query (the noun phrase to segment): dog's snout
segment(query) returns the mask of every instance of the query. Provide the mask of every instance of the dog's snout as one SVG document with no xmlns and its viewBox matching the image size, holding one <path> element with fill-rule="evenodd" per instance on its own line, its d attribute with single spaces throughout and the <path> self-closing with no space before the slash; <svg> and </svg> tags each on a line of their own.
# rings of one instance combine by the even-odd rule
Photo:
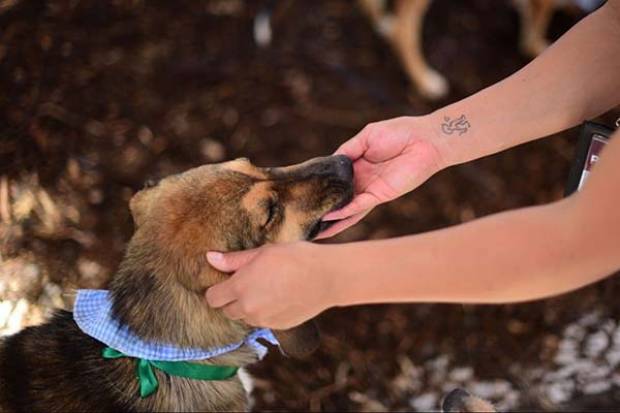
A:
<svg viewBox="0 0 620 413">
<path fill-rule="evenodd" d="M 335 173 L 338 178 L 346 182 L 352 181 L 353 177 L 353 165 L 351 160 L 347 156 L 343 155 L 338 155 L 334 157 L 336 166 L 335 167 L 336 171 Z"/>
<path fill-rule="evenodd" d="M 311 170 L 309 172 L 316 175 L 332 178 L 345 182 L 351 182 L 353 178 L 353 168 L 351 160 L 344 155 L 337 155 L 324 158 L 320 161 L 311 166 Z"/>
</svg>

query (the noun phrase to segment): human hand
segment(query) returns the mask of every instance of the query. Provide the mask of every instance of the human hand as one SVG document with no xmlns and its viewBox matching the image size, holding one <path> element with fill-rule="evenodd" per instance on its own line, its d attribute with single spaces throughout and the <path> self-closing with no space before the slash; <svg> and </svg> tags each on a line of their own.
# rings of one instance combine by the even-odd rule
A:
<svg viewBox="0 0 620 413">
<path fill-rule="evenodd" d="M 244 320 L 247 324 L 280 330 L 292 328 L 315 316 L 332 305 L 330 292 L 334 278 L 319 256 L 320 252 L 327 247 L 306 242 L 288 244 L 268 245 L 255 249 L 229 253 L 209 252 L 206 257 L 211 265 L 222 272 L 235 272 L 228 279 L 208 289 L 206 295 L 209 305 L 214 308 L 222 308 L 225 315 L 232 320 Z"/>
<path fill-rule="evenodd" d="M 321 233 L 317 238 L 325 238 L 333 236 L 358 222 L 376 206 L 394 199 L 414 189 L 443 167 L 443 161 L 437 145 L 437 131 L 431 127 L 430 117 L 400 117 L 369 124 L 334 153 L 347 155 L 353 162 L 355 181 L 355 196 L 351 203 L 339 210 L 329 214 L 323 219 L 328 221 L 341 220 Z"/>
</svg>

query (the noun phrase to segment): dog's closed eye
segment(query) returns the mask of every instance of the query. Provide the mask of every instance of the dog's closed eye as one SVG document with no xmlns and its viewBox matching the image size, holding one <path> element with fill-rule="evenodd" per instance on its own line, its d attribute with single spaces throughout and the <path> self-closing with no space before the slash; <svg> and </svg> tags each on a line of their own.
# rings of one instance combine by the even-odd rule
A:
<svg viewBox="0 0 620 413">
<path fill-rule="evenodd" d="M 277 202 L 278 201 L 273 198 L 269 198 L 269 199 L 266 203 L 266 209 L 267 213 L 266 215 L 266 219 L 262 227 L 266 227 L 273 222 L 277 214 L 278 210 L 278 206 Z"/>
</svg>

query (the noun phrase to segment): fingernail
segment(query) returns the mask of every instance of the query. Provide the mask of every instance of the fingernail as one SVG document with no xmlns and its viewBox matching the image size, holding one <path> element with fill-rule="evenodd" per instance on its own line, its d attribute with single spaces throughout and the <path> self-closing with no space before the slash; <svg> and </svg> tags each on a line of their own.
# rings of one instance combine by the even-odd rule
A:
<svg viewBox="0 0 620 413">
<path fill-rule="evenodd" d="M 210 252 L 207 252 L 207 257 L 209 261 L 214 262 L 219 262 L 223 261 L 224 256 L 223 255 L 221 252 L 212 251 L 208 251 Z"/>
</svg>

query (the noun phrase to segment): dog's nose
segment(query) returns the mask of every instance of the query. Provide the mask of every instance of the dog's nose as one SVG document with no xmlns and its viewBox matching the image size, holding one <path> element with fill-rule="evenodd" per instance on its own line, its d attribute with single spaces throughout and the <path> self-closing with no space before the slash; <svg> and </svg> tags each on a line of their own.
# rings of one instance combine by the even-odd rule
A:
<svg viewBox="0 0 620 413">
<path fill-rule="evenodd" d="M 285 168 L 285 170 L 271 170 L 272 174 L 284 173 L 290 176 L 295 176 L 301 179 L 312 177 L 317 177 L 338 180 L 348 184 L 352 184 L 354 172 L 352 162 L 349 158 L 344 155 L 333 155 L 314 159 L 303 164 L 294 166 L 290 168 Z"/>
<path fill-rule="evenodd" d="M 347 182 L 351 182 L 353 179 L 353 165 L 351 160 L 347 156 L 343 155 L 337 155 L 333 157 L 335 159 L 334 163 L 335 175 L 341 180 Z"/>
</svg>

